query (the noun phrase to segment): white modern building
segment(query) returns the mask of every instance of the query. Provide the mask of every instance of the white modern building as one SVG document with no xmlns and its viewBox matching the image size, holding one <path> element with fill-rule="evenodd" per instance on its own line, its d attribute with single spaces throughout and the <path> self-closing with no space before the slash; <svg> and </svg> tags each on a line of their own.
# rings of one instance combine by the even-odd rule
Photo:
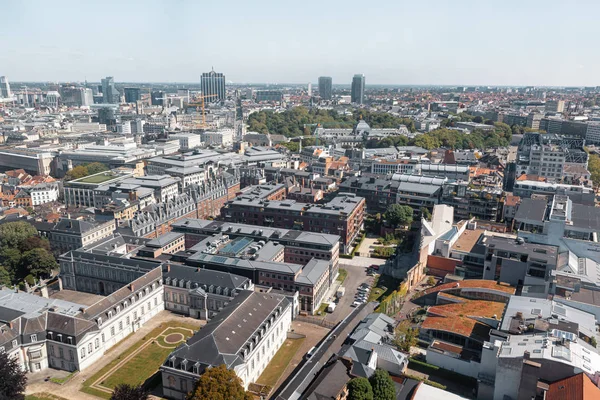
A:
<svg viewBox="0 0 600 400">
<path fill-rule="evenodd" d="M 187 150 L 195 148 L 201 146 L 201 136 L 197 134 L 186 132 L 174 134 L 169 135 L 171 139 L 175 139 L 179 140 L 180 150 Z"/>
<path fill-rule="evenodd" d="M 59 198 L 59 190 L 58 183 L 43 183 L 32 187 L 27 190 L 30 192 L 31 198 L 31 202 L 32 206 L 35 206 L 55 201 Z"/>
<path fill-rule="evenodd" d="M 202 141 L 207 145 L 224 146 L 224 147 L 232 145 L 234 136 L 234 131 L 230 129 L 224 129 L 226 130 L 212 131 L 207 131 L 202 134 Z"/>
</svg>

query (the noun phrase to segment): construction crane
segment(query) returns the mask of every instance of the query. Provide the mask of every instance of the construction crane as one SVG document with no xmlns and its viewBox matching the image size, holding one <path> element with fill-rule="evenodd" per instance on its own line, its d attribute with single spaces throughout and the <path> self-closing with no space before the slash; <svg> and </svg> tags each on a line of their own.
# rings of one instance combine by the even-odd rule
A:
<svg viewBox="0 0 600 400">
<path fill-rule="evenodd" d="M 205 98 L 219 97 L 218 96 L 218 94 L 212 94 L 210 95 L 206 95 L 196 96 L 193 102 L 191 102 L 187 103 L 188 107 L 196 107 L 196 111 L 200 111 L 201 110 L 202 121 L 201 125 L 200 123 L 195 123 L 194 126 L 196 128 L 206 128 L 205 104 Z"/>
</svg>

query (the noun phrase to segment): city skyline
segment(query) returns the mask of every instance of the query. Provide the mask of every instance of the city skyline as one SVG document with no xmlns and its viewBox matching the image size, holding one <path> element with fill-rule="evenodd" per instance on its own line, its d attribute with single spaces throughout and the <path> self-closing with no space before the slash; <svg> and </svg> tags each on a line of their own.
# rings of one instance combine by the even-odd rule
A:
<svg viewBox="0 0 600 400">
<path fill-rule="evenodd" d="M 320 76 L 331 76 L 334 82 L 350 84 L 353 74 L 363 73 L 371 84 L 394 85 L 587 86 L 596 86 L 595 71 L 600 65 L 600 55 L 585 50 L 594 47 L 594 16 L 600 9 L 599 4 L 585 4 L 586 13 L 581 13 L 577 4 L 554 2 L 506 2 L 501 6 L 479 2 L 464 2 L 458 6 L 439 2 L 435 4 L 387 3 L 383 14 L 380 8 L 362 8 L 360 13 L 355 12 L 358 3 L 308 3 L 288 5 L 266 2 L 251 4 L 235 2 L 226 11 L 222 20 L 204 20 L 200 26 L 193 23 L 195 16 L 202 14 L 222 15 L 224 10 L 217 4 L 200 5 L 184 1 L 175 6 L 156 0 L 141 8 L 132 3 L 89 3 L 61 2 L 50 7 L 34 2 L 6 4 L 3 9 L 5 23 L 0 29 L 3 36 L 9 38 L 0 55 L 1 73 L 15 81 L 95 81 L 106 76 L 115 76 L 119 82 L 199 82 L 202 72 L 209 71 L 213 65 L 233 82 L 296 83 L 313 82 Z M 104 24 L 91 24 L 90 16 L 113 21 L 115 29 L 106 30 Z M 157 33 L 156 25 L 143 23 L 160 19 L 163 34 Z M 352 26 L 360 26 L 363 33 L 348 36 Z M 545 38 L 554 35 L 552 40 L 534 41 L 536 33 Z M 551 21 L 558 18 L 561 22 L 559 31 Z M 211 40 L 200 40 L 210 33 Z M 283 35 L 273 35 L 273 32 L 287 32 Z M 166 54 L 180 54 L 176 58 Z"/>
</svg>

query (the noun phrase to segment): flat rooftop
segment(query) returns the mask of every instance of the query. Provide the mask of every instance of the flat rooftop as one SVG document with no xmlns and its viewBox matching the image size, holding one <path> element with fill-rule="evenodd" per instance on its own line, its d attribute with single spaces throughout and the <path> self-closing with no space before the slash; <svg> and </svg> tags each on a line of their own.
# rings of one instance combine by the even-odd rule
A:
<svg viewBox="0 0 600 400">
<path fill-rule="evenodd" d="M 486 231 L 483 229 L 476 229 L 472 230 L 466 229 L 459 237 L 452 247 L 452 250 L 470 253 L 478 242 L 481 236 Z"/>
<path fill-rule="evenodd" d="M 50 295 L 50 298 L 79 304 L 87 306 L 91 306 L 104 298 L 104 296 L 99 295 L 95 294 L 82 292 L 71 290 L 62 290 Z"/>
<path fill-rule="evenodd" d="M 51 308 L 57 313 L 72 316 L 79 314 L 84 305 L 63 300 L 57 299 L 47 298 L 23 292 L 16 292 L 10 289 L 0 289 L 0 321 L 4 322 L 8 322 L 5 315 L 12 319 L 21 316 L 28 318 L 35 318 Z"/>
</svg>

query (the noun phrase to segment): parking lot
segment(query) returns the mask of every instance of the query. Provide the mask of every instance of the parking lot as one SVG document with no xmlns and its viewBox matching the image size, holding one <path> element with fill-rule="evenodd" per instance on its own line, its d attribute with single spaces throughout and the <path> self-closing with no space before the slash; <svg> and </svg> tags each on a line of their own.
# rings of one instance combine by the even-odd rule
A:
<svg viewBox="0 0 600 400">
<path fill-rule="evenodd" d="M 352 309 L 351 305 L 355 300 L 358 286 L 365 282 L 371 285 L 373 281 L 373 276 L 368 276 L 366 272 L 368 265 L 355 265 L 344 263 L 340 263 L 340 268 L 345 269 L 348 273 L 347 277 L 342 285 L 345 289 L 345 294 L 340 299 L 333 313 L 325 313 L 325 321 L 338 322 L 348 315 Z M 382 260 L 373 260 L 377 262 Z M 381 263 L 372 263 L 376 265 Z M 329 300 L 333 301 L 334 297 Z"/>
</svg>

